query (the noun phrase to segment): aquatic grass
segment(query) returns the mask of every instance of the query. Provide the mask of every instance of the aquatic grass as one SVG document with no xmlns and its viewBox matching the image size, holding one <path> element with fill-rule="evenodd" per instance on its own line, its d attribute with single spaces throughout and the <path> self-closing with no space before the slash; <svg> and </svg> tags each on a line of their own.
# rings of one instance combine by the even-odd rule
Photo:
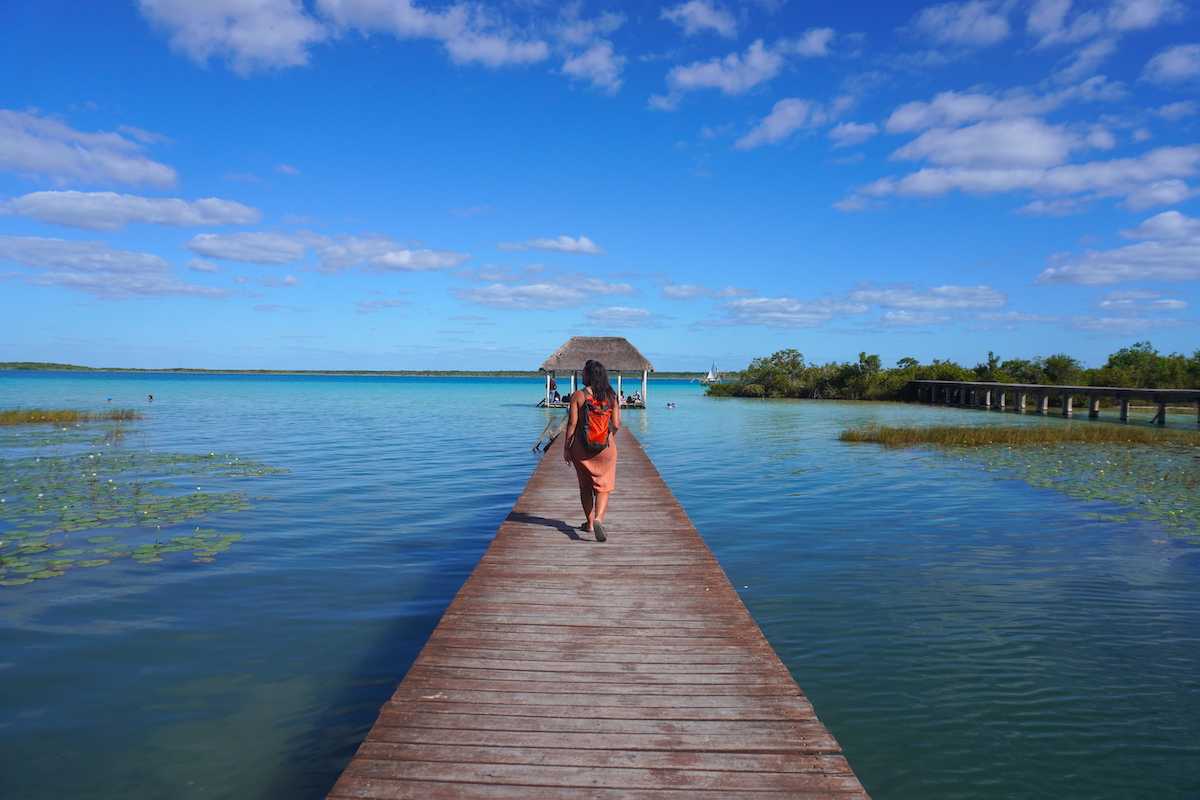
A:
<svg viewBox="0 0 1200 800">
<path fill-rule="evenodd" d="M 88 422 L 106 422 L 135 420 L 144 418 L 142 413 L 132 409 L 108 409 L 98 412 L 91 412 L 66 409 L 15 409 L 0 410 L 0 425 L 51 424 L 76 424 Z"/>
<path fill-rule="evenodd" d="M 160 541 L 162 529 L 213 514 L 244 511 L 254 508 L 243 491 L 205 492 L 199 486 L 182 492 L 170 482 L 154 479 L 171 476 L 187 476 L 191 480 L 264 476 L 288 472 L 256 460 L 227 454 L 192 454 L 131 449 L 82 452 L 66 455 L 37 455 L 0 461 L 0 586 L 19 586 L 62 575 L 77 567 L 98 567 L 124 557 L 145 565 L 163 562 L 166 554 L 191 550 L 196 563 L 207 563 L 243 538 L 237 534 L 218 534 L 216 530 L 196 528 L 191 535 Z M 138 538 L 144 543 L 122 541 L 111 535 L 92 536 L 84 541 L 68 538 L 74 533 L 93 529 L 136 528 L 121 539 Z M 51 432 L 51 444 L 77 444 L 80 427 Z M 154 542 L 143 541 L 152 534 Z"/>
<path fill-rule="evenodd" d="M 910 447 L 926 444 L 959 447 L 975 447 L 991 445 L 1040 445 L 1058 443 L 1137 445 L 1200 446 L 1200 431 L 1100 423 L 1096 424 L 1038 425 L 922 426 L 904 426 L 870 425 L 846 429 L 838 436 L 841 441 L 878 443 L 890 448 Z"/>
<path fill-rule="evenodd" d="M 1019 479 L 1038 489 L 1050 489 L 1082 502 L 1101 501 L 1117 505 L 1117 513 L 1088 511 L 1083 514 L 1123 523 L 1138 519 L 1155 521 L 1172 534 L 1200 545 L 1200 474 L 1196 469 L 1200 432 L 1105 424 L 1081 424 L 1073 425 L 1008 425 L 911 427 L 876 425 L 847 429 L 839 437 L 842 441 L 878 443 L 890 448 L 926 446 L 942 457 L 929 463 L 934 466 L 956 465 L 982 469 L 1005 479 Z"/>
</svg>

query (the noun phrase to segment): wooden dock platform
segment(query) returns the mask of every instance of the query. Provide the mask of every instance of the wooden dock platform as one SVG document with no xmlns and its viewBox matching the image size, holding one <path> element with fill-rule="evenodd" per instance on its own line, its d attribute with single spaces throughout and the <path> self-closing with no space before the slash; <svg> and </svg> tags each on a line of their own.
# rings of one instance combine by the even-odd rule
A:
<svg viewBox="0 0 1200 800">
<path fill-rule="evenodd" d="M 867 798 L 838 746 L 760 631 L 717 562 L 635 438 L 624 428 L 616 438 L 620 453 L 616 491 L 607 517 L 608 542 L 599 544 L 576 528 L 583 521 L 573 470 L 563 463 L 560 442 L 545 456 L 479 564 L 454 601 L 328 798 L 336 799 L 459 798 L 597 798 L 704 800 L 711 798 Z"/>
</svg>

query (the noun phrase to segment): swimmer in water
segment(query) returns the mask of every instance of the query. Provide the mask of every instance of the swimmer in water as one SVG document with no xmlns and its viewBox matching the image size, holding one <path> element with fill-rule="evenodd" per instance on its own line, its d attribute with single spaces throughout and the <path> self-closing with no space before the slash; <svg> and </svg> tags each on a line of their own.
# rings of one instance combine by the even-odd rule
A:
<svg viewBox="0 0 1200 800">
<path fill-rule="evenodd" d="M 151 402 L 151 404 L 154 400 L 152 393 L 151 395 L 148 395 L 148 402 Z"/>
</svg>

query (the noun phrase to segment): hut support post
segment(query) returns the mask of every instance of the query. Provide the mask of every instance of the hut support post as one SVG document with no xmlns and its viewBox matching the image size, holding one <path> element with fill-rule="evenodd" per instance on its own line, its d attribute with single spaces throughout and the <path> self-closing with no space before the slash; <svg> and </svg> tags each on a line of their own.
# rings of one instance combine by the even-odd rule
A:
<svg viewBox="0 0 1200 800">
<path fill-rule="evenodd" d="M 549 407 L 551 402 L 551 392 L 550 388 L 551 374 L 553 373 L 547 373 L 546 378 L 546 398 L 545 402 L 547 407 Z"/>
<path fill-rule="evenodd" d="M 648 371 L 643 370 L 641 384 L 641 394 L 644 409 L 648 407 L 647 396 L 647 383 Z"/>
<path fill-rule="evenodd" d="M 1123 422 L 1128 422 L 1129 418 L 1130 400 L 1128 397 L 1121 397 L 1119 401 L 1120 403 L 1119 420 Z"/>
<path fill-rule="evenodd" d="M 617 384 L 618 406 L 623 402 L 622 385 L 622 375 L 620 371 L 618 371 L 617 376 Z"/>
<path fill-rule="evenodd" d="M 1100 397 L 1096 395 L 1089 395 L 1088 400 L 1088 418 L 1097 418 L 1099 415 Z"/>
<path fill-rule="evenodd" d="M 1061 394 L 1062 410 L 1062 416 L 1069 417 L 1073 415 L 1073 396 L 1067 392 Z"/>
</svg>

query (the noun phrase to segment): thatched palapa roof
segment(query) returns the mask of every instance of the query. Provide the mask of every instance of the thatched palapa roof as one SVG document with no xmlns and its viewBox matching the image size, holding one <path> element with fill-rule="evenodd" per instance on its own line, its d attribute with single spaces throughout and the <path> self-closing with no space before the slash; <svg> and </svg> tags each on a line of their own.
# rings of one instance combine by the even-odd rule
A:
<svg viewBox="0 0 1200 800">
<path fill-rule="evenodd" d="M 540 370 L 545 372 L 582 370 L 587 360 L 593 359 L 602 363 L 608 371 L 654 371 L 652 364 L 631 344 L 624 337 L 594 337 L 574 336 L 561 346 L 541 365 Z"/>
</svg>

